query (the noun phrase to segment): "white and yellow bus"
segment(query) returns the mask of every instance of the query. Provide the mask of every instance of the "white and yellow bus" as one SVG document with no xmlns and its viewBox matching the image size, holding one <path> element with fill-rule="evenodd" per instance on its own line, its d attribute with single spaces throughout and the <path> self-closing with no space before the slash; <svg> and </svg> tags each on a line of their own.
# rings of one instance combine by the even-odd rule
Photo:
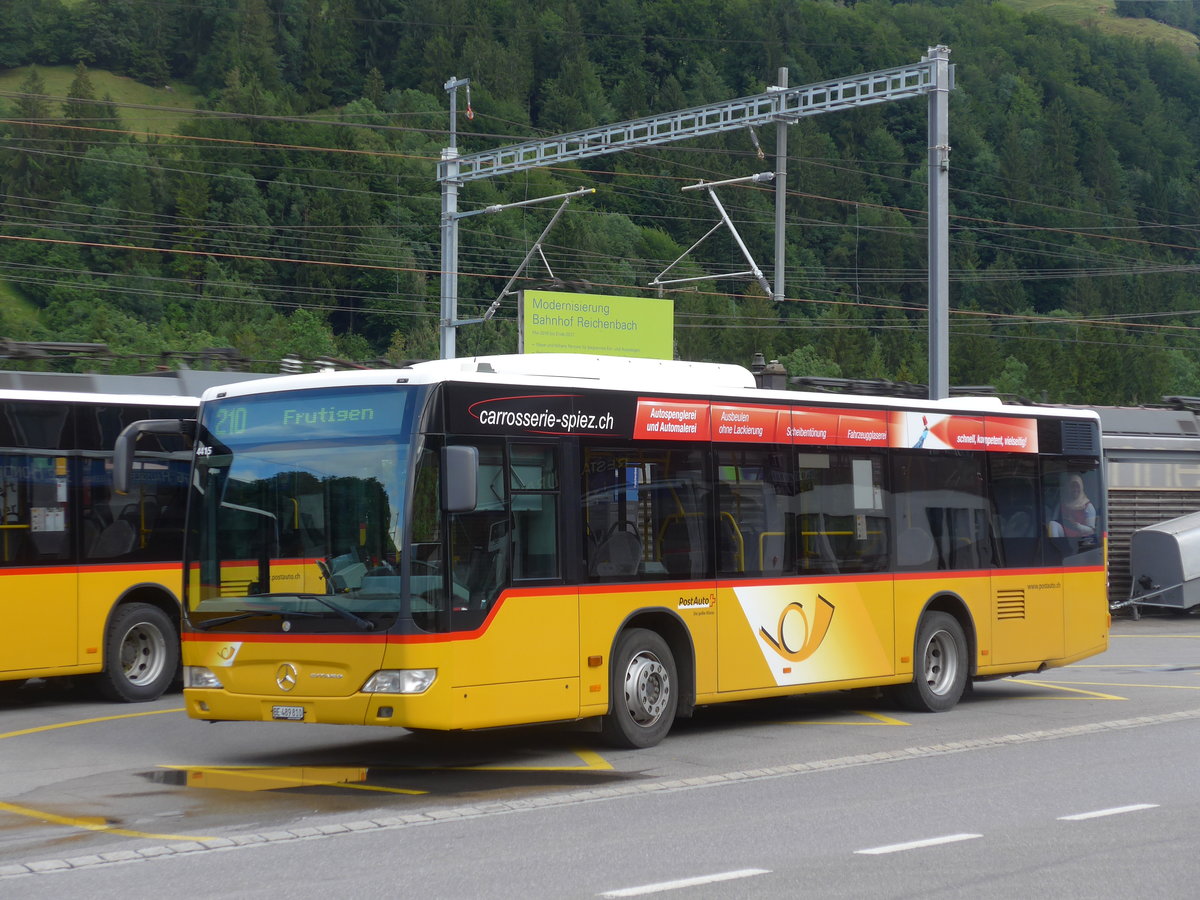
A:
<svg viewBox="0 0 1200 900">
<path fill-rule="evenodd" d="M 118 454 L 126 458 L 139 434 L 187 430 L 195 440 L 185 559 L 183 652 L 186 708 L 195 719 L 371 724 L 447 731 L 597 718 L 608 742 L 629 748 L 655 745 L 677 719 L 704 705 L 809 692 L 880 686 L 907 708 L 937 712 L 954 706 L 969 681 L 1058 667 L 1105 650 L 1110 623 L 1105 590 L 1105 506 L 1098 417 L 1090 411 L 1008 406 L 992 399 L 909 401 L 760 390 L 747 370 L 723 365 L 551 355 L 435 361 L 400 370 L 290 376 L 207 391 L 196 423 L 146 422 L 126 430 Z"/>
<path fill-rule="evenodd" d="M 112 493 L 112 449 L 117 436 L 127 424 L 150 417 L 194 417 L 202 389 L 238 375 L 202 372 L 165 373 L 161 376 L 81 375 L 0 371 L 0 682 L 11 686 L 35 677 L 88 676 L 103 695 L 123 702 L 156 699 L 178 675 L 180 563 L 191 446 L 175 434 L 143 442 L 133 468 L 130 492 L 123 497 Z"/>
</svg>

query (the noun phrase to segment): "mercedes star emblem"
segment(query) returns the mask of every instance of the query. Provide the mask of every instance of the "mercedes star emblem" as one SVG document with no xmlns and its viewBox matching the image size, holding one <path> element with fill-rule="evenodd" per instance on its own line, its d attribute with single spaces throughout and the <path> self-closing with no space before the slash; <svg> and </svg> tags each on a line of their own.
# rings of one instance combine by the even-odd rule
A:
<svg viewBox="0 0 1200 900">
<path fill-rule="evenodd" d="M 276 676 L 276 682 L 278 686 L 282 691 L 287 692 L 293 690 L 297 683 L 298 679 L 298 672 L 296 667 L 290 663 L 284 663 L 277 669 Z"/>
</svg>

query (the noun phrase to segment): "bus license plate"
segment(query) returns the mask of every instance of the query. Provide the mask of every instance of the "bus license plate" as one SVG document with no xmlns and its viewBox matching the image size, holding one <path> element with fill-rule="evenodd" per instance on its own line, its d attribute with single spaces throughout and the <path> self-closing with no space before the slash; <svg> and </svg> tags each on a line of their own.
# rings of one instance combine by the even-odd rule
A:
<svg viewBox="0 0 1200 900">
<path fill-rule="evenodd" d="M 305 711 L 303 706 L 277 706 L 272 706 L 272 718 L 278 720 L 301 721 L 304 719 Z"/>
</svg>

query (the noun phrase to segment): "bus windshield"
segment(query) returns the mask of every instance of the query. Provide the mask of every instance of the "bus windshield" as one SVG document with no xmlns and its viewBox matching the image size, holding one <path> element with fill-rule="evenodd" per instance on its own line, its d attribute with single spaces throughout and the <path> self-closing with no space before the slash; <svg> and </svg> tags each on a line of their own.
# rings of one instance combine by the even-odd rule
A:
<svg viewBox="0 0 1200 900">
<path fill-rule="evenodd" d="M 217 399 L 202 407 L 189 512 L 185 606 L 191 627 L 203 630 L 237 622 L 240 631 L 279 630 L 313 631 L 372 630 L 392 624 L 401 610 L 401 562 L 414 417 L 419 388 L 374 385 L 331 389 L 293 391 Z"/>
</svg>

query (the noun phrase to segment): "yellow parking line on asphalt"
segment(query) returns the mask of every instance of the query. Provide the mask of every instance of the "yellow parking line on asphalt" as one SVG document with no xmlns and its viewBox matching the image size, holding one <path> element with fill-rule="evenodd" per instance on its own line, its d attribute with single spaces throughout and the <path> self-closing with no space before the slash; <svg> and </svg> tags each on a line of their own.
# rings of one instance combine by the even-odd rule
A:
<svg viewBox="0 0 1200 900">
<path fill-rule="evenodd" d="M 159 767 L 186 773 L 186 787 L 252 792 L 276 790 L 282 788 L 322 786 L 337 786 L 353 789 L 412 795 L 427 794 L 425 790 L 393 788 L 363 784 L 371 770 L 366 767 L 322 766 L 285 766 L 271 767 L 249 766 L 217 766 L 163 765 Z"/>
<path fill-rule="evenodd" d="M 1119 668 L 1140 669 L 1155 668 L 1168 669 L 1173 667 L 1173 664 L 1167 663 L 1125 664 L 1080 664 L 1076 663 L 1065 667 L 1067 669 L 1108 669 Z"/>
<path fill-rule="evenodd" d="M 112 827 L 102 819 L 95 817 L 68 817 L 0 801 L 0 810 L 57 825 L 124 836 L 152 839 L 190 841 L 211 839 L 203 836 L 159 834 Z M 68 727 L 139 717 L 184 712 L 183 707 L 174 709 L 137 712 L 52 724 L 0 734 L 0 739 L 9 738 L 45 732 Z"/>
<path fill-rule="evenodd" d="M 612 770 L 613 766 L 601 756 L 593 751 L 574 748 L 572 752 L 583 761 L 584 765 L 568 766 L 457 766 L 435 767 L 439 771 L 462 771 L 563 772 L 601 770 Z"/>
<path fill-rule="evenodd" d="M 117 720 L 140 717 L 184 712 L 185 708 L 172 708 L 174 709 L 148 711 L 123 714 L 52 724 L 0 734 L 0 740 L 15 737 L 51 731 L 57 729 Z"/>
<path fill-rule="evenodd" d="M 1070 687 L 1059 684 L 1021 679 L 1013 683 L 1037 686 L 1055 690 L 1084 695 L 1086 698 L 1105 700 L 1124 701 L 1128 698 L 1098 692 L 1083 690 L 1076 687 Z M 1048 697 L 1037 697 L 1031 699 L 1052 699 Z M 1122 686 L 1120 685 L 1103 685 L 1107 686 Z M 1093 683 L 1089 686 L 1098 686 Z"/>
<path fill-rule="evenodd" d="M 811 725 L 862 726 L 909 726 L 910 723 L 872 711 L 860 710 L 855 710 L 854 713 L 868 718 L 875 721 L 822 720 L 797 720 L 786 724 Z"/>
<path fill-rule="evenodd" d="M 1190 639 L 1196 639 L 1200 638 L 1200 634 L 1109 634 L 1110 639 L 1179 639 L 1183 638 Z"/>
<path fill-rule="evenodd" d="M 1073 684 L 1077 684 L 1098 687 L 1143 688 L 1153 688 L 1187 690 L 1195 691 L 1200 689 L 1200 685 L 1168 685 L 1146 684 L 1118 683 L 1072 682 L 1071 682 Z M 1021 681 L 1017 683 L 1034 684 L 1044 684 L 1044 686 L 1052 686 L 1052 685 L 1036 682 Z M 1116 697 L 1111 699 L 1129 699 Z"/>
<path fill-rule="evenodd" d="M 104 820 L 94 817 L 68 817 L 16 805 L 0 801 L 0 811 L 37 819 L 47 823 L 92 831 L 139 838 L 162 840 L 193 841 L 213 840 L 214 838 L 196 835 L 178 835 L 143 832 L 109 826 Z"/>
<path fill-rule="evenodd" d="M 466 766 L 416 766 L 356 767 L 316 766 L 287 767 L 164 765 L 160 768 L 187 773 L 187 787 L 245 791 L 267 791 L 285 788 L 316 786 L 335 786 L 358 790 L 410 795 L 423 795 L 430 792 L 423 790 L 398 788 L 363 783 L 372 773 L 432 771 L 443 772 L 571 772 L 612 770 L 613 766 L 597 753 L 589 750 L 576 749 L 572 751 L 584 764 L 569 766 L 539 766 L 535 765 L 513 766 L 488 765 Z"/>
</svg>

